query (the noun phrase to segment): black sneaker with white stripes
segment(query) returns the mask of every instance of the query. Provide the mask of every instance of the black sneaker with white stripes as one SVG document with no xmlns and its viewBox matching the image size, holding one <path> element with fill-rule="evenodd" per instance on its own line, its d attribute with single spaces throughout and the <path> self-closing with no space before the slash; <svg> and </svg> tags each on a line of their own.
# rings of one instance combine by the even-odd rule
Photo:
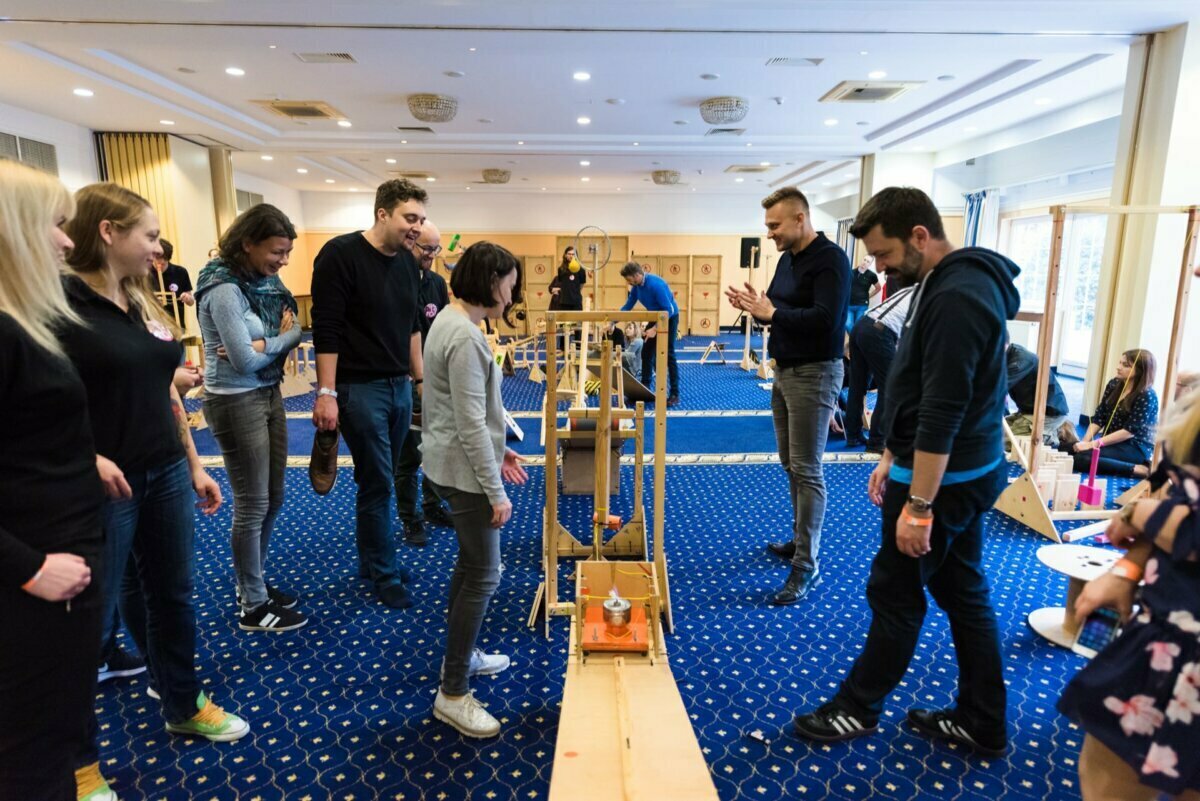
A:
<svg viewBox="0 0 1200 801">
<path fill-rule="evenodd" d="M 297 598 L 265 582 L 268 601 L 273 604 L 284 609 L 294 609 L 298 604 Z M 241 599 L 240 586 L 235 584 L 235 601 L 240 607 Z"/>
<path fill-rule="evenodd" d="M 961 744 L 981 755 L 995 758 L 1003 756 L 1007 751 L 1007 743 L 1002 739 L 998 742 L 982 742 L 974 736 L 955 720 L 953 710 L 936 710 L 910 709 L 907 714 L 908 722 L 921 733 L 929 737 Z"/>
<path fill-rule="evenodd" d="M 826 742 L 847 740 L 856 737 L 874 733 L 878 731 L 877 719 L 869 719 L 857 716 L 844 709 L 833 700 L 811 712 L 797 715 L 794 720 L 794 727 L 799 735 L 808 739 Z"/>
<path fill-rule="evenodd" d="M 270 601 L 252 610 L 243 612 L 239 621 L 239 628 L 246 631 L 268 631 L 277 632 L 297 629 L 305 625 L 307 619 L 302 613 L 277 606 Z"/>
</svg>

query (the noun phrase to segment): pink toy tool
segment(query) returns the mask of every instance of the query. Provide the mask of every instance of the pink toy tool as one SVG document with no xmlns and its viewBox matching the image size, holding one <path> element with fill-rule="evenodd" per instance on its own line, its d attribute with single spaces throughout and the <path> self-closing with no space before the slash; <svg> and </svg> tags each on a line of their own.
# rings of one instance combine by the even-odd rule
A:
<svg viewBox="0 0 1200 801">
<path fill-rule="evenodd" d="M 1090 469 L 1086 484 L 1081 484 L 1078 491 L 1078 498 L 1081 504 L 1093 506 L 1103 505 L 1103 489 L 1095 486 L 1095 482 L 1100 454 L 1100 446 L 1095 446 L 1092 450 Z"/>
</svg>

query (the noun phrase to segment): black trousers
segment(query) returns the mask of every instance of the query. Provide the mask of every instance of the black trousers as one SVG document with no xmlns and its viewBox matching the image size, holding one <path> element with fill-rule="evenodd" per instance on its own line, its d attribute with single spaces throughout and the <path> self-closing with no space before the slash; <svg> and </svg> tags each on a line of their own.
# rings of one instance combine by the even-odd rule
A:
<svg viewBox="0 0 1200 801">
<path fill-rule="evenodd" d="M 896 522 L 910 492 L 910 485 L 889 481 L 883 504 L 883 541 L 872 565 L 866 593 L 873 615 L 866 643 L 838 692 L 837 701 L 858 716 L 874 721 L 879 715 L 886 697 L 903 678 L 915 651 L 927 607 L 925 587 L 949 618 L 959 669 L 956 721 L 979 739 L 988 743 L 1006 740 L 1006 690 L 1003 680 L 998 626 L 990 601 L 990 589 L 982 566 L 983 519 L 1006 484 L 1006 464 L 1002 461 L 991 473 L 974 481 L 941 487 L 935 500 L 930 553 L 916 559 L 905 555 L 896 546 Z"/>
<path fill-rule="evenodd" d="M 1128 477 L 1134 477 L 1133 468 L 1138 465 L 1148 466 L 1149 462 L 1144 453 L 1133 441 L 1126 441 L 1103 447 L 1098 462 L 1097 472 L 1102 475 L 1110 475 Z M 1092 454 L 1090 450 L 1077 453 L 1067 446 L 1063 445 L 1059 449 L 1073 455 L 1074 471 L 1086 474 L 1090 472 Z"/>
<path fill-rule="evenodd" d="M 84 748 L 94 701 L 100 646 L 101 614 L 99 586 L 101 571 L 92 563 L 93 583 L 70 603 L 49 603 L 14 587 L 0 589 L 0 801 L 73 801 L 76 797 L 74 773 L 76 755 Z"/>
<path fill-rule="evenodd" d="M 862 317 L 855 325 L 850 334 L 849 349 L 850 354 L 849 389 L 846 417 L 845 434 L 847 442 L 861 439 L 864 401 L 872 375 L 877 389 L 877 396 L 868 443 L 870 447 L 882 450 L 885 444 L 884 413 L 886 406 L 886 380 L 897 349 L 897 336 L 887 327 L 872 320 L 868 317 Z"/>
</svg>

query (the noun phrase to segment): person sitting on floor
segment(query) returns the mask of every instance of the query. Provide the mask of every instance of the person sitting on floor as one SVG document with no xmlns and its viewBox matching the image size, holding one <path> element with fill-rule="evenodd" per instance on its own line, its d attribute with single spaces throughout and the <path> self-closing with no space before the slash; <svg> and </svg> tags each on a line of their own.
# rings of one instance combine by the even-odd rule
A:
<svg viewBox="0 0 1200 801">
<path fill-rule="evenodd" d="M 639 325 L 631 322 L 626 325 L 625 332 L 626 345 L 622 355 L 622 367 L 631 373 L 635 373 L 635 366 L 640 365 L 642 350 L 644 342 Z"/>
<path fill-rule="evenodd" d="M 1017 412 L 1005 418 L 1014 435 L 1028 436 L 1031 432 L 1036 394 L 1039 361 L 1036 354 L 1010 340 L 1006 353 L 1008 395 L 1016 405 Z M 1043 427 L 1043 443 L 1056 448 L 1059 443 L 1059 430 L 1064 424 L 1073 429 L 1068 422 L 1069 407 L 1064 393 L 1052 370 L 1049 375 Z"/>
<path fill-rule="evenodd" d="M 1153 450 L 1159 403 L 1153 385 L 1156 369 L 1155 357 L 1148 350 L 1136 349 L 1123 352 L 1114 378 L 1108 382 L 1083 439 L 1079 440 L 1068 421 L 1059 430 L 1060 442 L 1059 451 L 1075 454 L 1075 471 L 1088 473 L 1091 463 L 1091 450 L 1096 447 L 1102 448 L 1097 472 L 1104 474 L 1131 477 L 1147 477 Z"/>
</svg>

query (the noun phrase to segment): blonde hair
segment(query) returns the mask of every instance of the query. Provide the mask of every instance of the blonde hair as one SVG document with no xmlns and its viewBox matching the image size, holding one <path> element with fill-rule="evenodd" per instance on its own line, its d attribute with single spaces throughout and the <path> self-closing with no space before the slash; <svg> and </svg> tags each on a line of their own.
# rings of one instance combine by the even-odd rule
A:
<svg viewBox="0 0 1200 801">
<path fill-rule="evenodd" d="M 62 215 L 70 217 L 74 209 L 74 203 L 67 189 L 55 177 L 13 161 L 0 160 L 0 310 L 14 319 L 37 344 L 56 355 L 64 355 L 54 330 L 63 323 L 80 321 L 66 301 L 60 278 L 61 260 L 51 239 L 51 232 Z"/>
<path fill-rule="evenodd" d="M 143 197 L 130 190 L 111 182 L 89 184 L 75 194 L 77 212 L 65 229 L 75 244 L 66 261 L 76 273 L 83 274 L 107 271 L 107 246 L 99 232 L 100 224 L 106 220 L 119 231 L 126 232 L 136 226 L 151 206 Z M 175 320 L 162 309 L 143 278 L 130 276 L 121 281 L 121 287 L 131 304 L 136 306 L 145 323 L 154 321 L 166 326 L 178 339 L 182 333 Z"/>
<path fill-rule="evenodd" d="M 1164 444 L 1165 450 L 1177 464 L 1192 464 L 1200 468 L 1200 448 L 1197 441 L 1200 437 L 1200 387 L 1193 389 L 1175 402 L 1167 419 L 1159 430 L 1159 438 Z"/>
</svg>

